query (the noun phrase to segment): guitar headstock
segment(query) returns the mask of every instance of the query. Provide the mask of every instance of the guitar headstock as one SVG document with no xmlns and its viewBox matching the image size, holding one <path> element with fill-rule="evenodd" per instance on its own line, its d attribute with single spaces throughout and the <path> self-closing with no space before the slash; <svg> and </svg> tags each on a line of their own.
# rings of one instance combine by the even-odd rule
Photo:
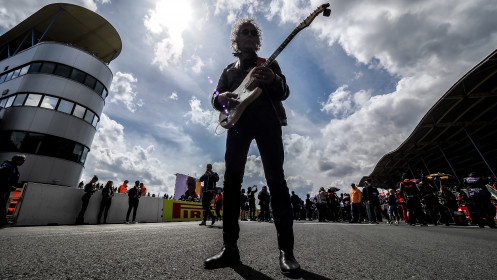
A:
<svg viewBox="0 0 497 280">
<path fill-rule="evenodd" d="M 305 19 L 299 24 L 296 29 L 301 30 L 309 26 L 312 22 L 319 14 L 323 12 L 323 15 L 327 17 L 330 15 L 331 11 L 328 7 L 331 5 L 328 3 L 320 5 L 316 10 L 315 10 Z"/>
</svg>

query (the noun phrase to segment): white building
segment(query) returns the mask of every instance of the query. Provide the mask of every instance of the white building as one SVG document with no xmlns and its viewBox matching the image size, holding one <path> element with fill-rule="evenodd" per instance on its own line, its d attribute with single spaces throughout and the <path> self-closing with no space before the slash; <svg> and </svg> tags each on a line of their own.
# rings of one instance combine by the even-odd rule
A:
<svg viewBox="0 0 497 280">
<path fill-rule="evenodd" d="M 107 65 L 121 53 L 122 43 L 119 35 L 112 25 L 99 15 L 85 8 L 70 4 L 56 3 L 44 7 L 0 37 L 0 162 L 10 159 L 14 154 L 23 153 L 28 157 L 21 170 L 21 181 L 42 183 L 67 186 L 76 186 L 83 170 L 86 158 L 91 146 L 113 76 Z"/>
</svg>

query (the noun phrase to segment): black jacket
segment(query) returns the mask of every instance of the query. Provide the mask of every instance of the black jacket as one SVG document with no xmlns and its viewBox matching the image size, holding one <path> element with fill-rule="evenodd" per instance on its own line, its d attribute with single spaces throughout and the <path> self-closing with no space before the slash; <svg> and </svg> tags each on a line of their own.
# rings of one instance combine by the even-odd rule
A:
<svg viewBox="0 0 497 280">
<path fill-rule="evenodd" d="M 274 81 L 271 85 L 262 85 L 262 94 L 248 106 L 242 115 L 252 113 L 261 118 L 272 118 L 276 117 L 281 126 L 287 126 L 287 119 L 284 107 L 283 106 L 282 101 L 288 98 L 290 92 L 285 76 L 281 73 L 281 69 L 275 60 L 269 67 L 276 74 Z M 257 56 L 251 60 L 242 62 L 238 61 L 227 66 L 223 71 L 219 79 L 216 91 L 213 95 L 211 101 L 214 108 L 219 111 L 222 111 L 222 107 L 217 101 L 217 93 L 222 93 L 227 91 L 231 92 L 235 91 L 252 68 L 256 66 L 257 62 Z M 266 107 L 270 110 L 261 110 L 260 107 Z M 268 112 L 272 115 L 264 115 L 264 112 Z"/>
</svg>

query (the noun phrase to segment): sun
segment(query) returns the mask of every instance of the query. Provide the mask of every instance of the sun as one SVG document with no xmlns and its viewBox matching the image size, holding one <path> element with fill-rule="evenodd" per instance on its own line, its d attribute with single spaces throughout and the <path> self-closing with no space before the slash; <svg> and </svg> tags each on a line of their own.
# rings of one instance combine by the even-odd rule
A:
<svg viewBox="0 0 497 280">
<path fill-rule="evenodd" d="M 181 0 L 183 1 L 160 0 L 156 2 L 155 9 L 149 11 L 149 13 L 145 19 L 145 24 L 151 32 L 156 33 L 167 31 L 170 35 L 170 37 L 175 38 L 180 37 L 183 32 L 187 29 L 192 18 L 192 13 L 193 13 L 190 1 Z"/>
</svg>

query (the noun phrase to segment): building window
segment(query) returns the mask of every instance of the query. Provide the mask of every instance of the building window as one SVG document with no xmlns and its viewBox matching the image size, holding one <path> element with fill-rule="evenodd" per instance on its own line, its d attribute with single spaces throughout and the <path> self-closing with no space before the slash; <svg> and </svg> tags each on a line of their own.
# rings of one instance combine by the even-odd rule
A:
<svg viewBox="0 0 497 280">
<path fill-rule="evenodd" d="M 23 67 L 22 66 L 19 76 L 23 76 L 23 75 L 27 74 L 30 67 L 30 65 L 27 65 Z"/>
<path fill-rule="evenodd" d="M 86 110 L 86 108 L 80 105 L 76 104 L 73 112 L 73 115 L 79 118 L 83 118 Z"/>
<path fill-rule="evenodd" d="M 23 105 L 25 100 L 27 96 L 27 94 L 18 94 L 15 99 L 14 104 L 13 102 L 12 106 L 21 106 Z"/>
<path fill-rule="evenodd" d="M 91 124 L 92 124 L 94 116 L 95 116 L 95 114 L 89 110 L 87 110 L 85 116 L 84 115 L 84 120 Z"/>
<path fill-rule="evenodd" d="M 54 71 L 56 65 L 55 63 L 47 62 L 43 62 L 42 67 L 41 65 L 40 73 L 52 74 Z"/>
<path fill-rule="evenodd" d="M 83 72 L 79 70 L 75 69 L 74 68 L 71 74 L 70 79 L 71 79 L 80 83 L 83 83 L 85 79 L 86 73 Z"/>
<path fill-rule="evenodd" d="M 32 63 L 28 71 L 28 73 L 36 73 L 40 72 L 40 70 L 42 63 L 40 62 L 35 62 L 33 63 Z"/>
<path fill-rule="evenodd" d="M 84 83 L 85 85 L 92 89 L 94 89 L 96 81 L 96 79 L 90 75 L 86 75 Z"/>
<path fill-rule="evenodd" d="M 10 96 L 7 101 L 5 107 L 6 108 L 7 108 L 11 106 L 12 106 L 14 100 L 16 96 L 14 95 L 12 96 Z"/>
<path fill-rule="evenodd" d="M 72 161 L 84 165 L 89 149 L 85 146 L 79 143 L 63 138 L 44 134 L 20 131 L 0 131 L 0 151 L 5 152 L 19 152 L 39 155 L 55 157 Z"/>
<path fill-rule="evenodd" d="M 13 74 L 11 79 L 17 78 L 19 76 L 20 70 L 21 69 L 17 69 L 13 71 Z"/>
<path fill-rule="evenodd" d="M 25 132 L 13 131 L 10 136 L 10 140 L 11 144 L 10 147 L 16 149 L 11 151 L 13 151 L 17 152 L 18 150 L 19 152 L 23 142 L 23 141 L 27 133 Z"/>
<path fill-rule="evenodd" d="M 35 106 L 37 107 L 40 103 L 40 101 L 42 97 L 42 95 L 38 94 L 29 94 L 27 99 L 25 103 L 25 106 Z"/>
<path fill-rule="evenodd" d="M 7 74 L 4 74 L 0 76 L 0 83 L 3 83 L 5 80 L 7 76 Z"/>
<path fill-rule="evenodd" d="M 99 119 L 95 114 L 95 117 L 93 119 L 92 126 L 96 127 L 97 124 L 99 120 Z"/>
<path fill-rule="evenodd" d="M 24 139 L 21 147 L 21 151 L 27 153 L 38 154 L 42 143 L 44 138 L 44 134 L 35 133 L 29 132 L 31 133 L 27 133 L 26 137 Z"/>
<path fill-rule="evenodd" d="M 95 86 L 94 91 L 105 98 L 102 94 L 102 92 L 104 88 L 103 84 L 101 82 L 97 81 Z"/>
<path fill-rule="evenodd" d="M 59 98 L 54 97 L 50 96 L 44 96 L 43 100 L 40 106 L 40 107 L 50 109 L 55 109 L 57 105 Z"/>
<path fill-rule="evenodd" d="M 72 67 L 70 67 L 66 65 L 61 64 L 57 64 L 54 74 L 60 76 L 67 78 L 69 77 L 71 73 Z"/>
<path fill-rule="evenodd" d="M 61 99 L 59 104 L 57 108 L 58 111 L 63 112 L 68 114 L 72 114 L 73 106 L 74 108 L 74 103 L 66 100 L 63 100 Z"/>
</svg>

